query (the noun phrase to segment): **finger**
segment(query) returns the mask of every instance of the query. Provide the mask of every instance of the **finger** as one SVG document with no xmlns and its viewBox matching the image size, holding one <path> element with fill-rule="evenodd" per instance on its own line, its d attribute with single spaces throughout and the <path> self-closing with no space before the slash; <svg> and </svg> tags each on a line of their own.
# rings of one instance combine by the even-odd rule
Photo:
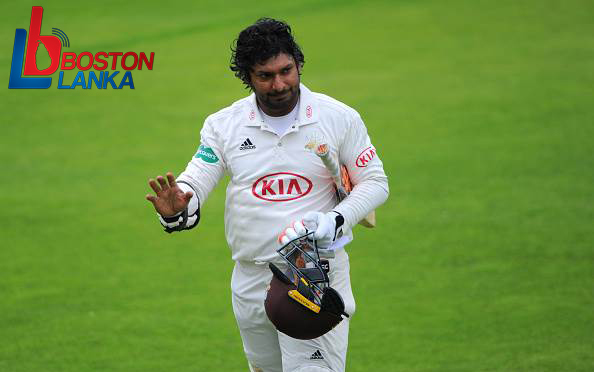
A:
<svg viewBox="0 0 594 372">
<path fill-rule="evenodd" d="M 149 184 L 150 186 L 157 195 L 159 195 L 161 191 L 161 189 L 158 185 L 156 181 L 153 179 L 149 179 Z"/>
<path fill-rule="evenodd" d="M 172 172 L 167 172 L 166 176 L 170 187 L 172 188 L 177 187 L 177 184 L 174 176 Z"/>
<path fill-rule="evenodd" d="M 299 236 L 305 235 L 307 232 L 307 230 L 303 223 L 300 221 L 295 221 L 293 224 L 293 228 Z"/>
<path fill-rule="evenodd" d="M 164 177 L 160 176 L 157 176 L 157 180 L 163 191 L 165 191 L 169 189 L 169 186 L 166 181 Z"/>
<path fill-rule="evenodd" d="M 284 245 L 288 244 L 291 240 L 285 235 L 283 235 L 280 241 L 282 245 Z"/>
<path fill-rule="evenodd" d="M 296 231 L 292 228 L 287 228 L 285 231 L 285 235 L 289 240 L 293 240 L 298 238 L 299 236 Z"/>
<path fill-rule="evenodd" d="M 282 243 L 284 236 L 285 238 L 285 233 L 284 231 L 278 236 L 277 240 L 279 244 L 283 244 L 284 246 L 284 243 Z"/>
<path fill-rule="evenodd" d="M 154 205 L 156 202 L 157 198 L 153 195 L 147 194 L 145 198 L 149 201 Z"/>
<path fill-rule="evenodd" d="M 193 192 L 189 191 L 184 194 L 185 201 L 186 200 L 188 202 L 190 201 L 193 195 Z"/>
</svg>

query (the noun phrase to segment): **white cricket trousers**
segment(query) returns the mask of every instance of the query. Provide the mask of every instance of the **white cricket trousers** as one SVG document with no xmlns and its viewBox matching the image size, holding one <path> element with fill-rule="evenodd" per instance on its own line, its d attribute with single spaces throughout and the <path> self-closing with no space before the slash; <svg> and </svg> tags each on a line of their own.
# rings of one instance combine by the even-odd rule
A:
<svg viewBox="0 0 594 372">
<path fill-rule="evenodd" d="M 297 340 L 277 331 L 266 315 L 264 305 L 267 287 L 270 282 L 272 275 L 267 263 L 256 263 L 237 261 L 233 271 L 231 283 L 233 309 L 241 336 L 245 353 L 252 372 L 290 372 L 321 371 L 344 372 L 348 340 L 349 318 L 345 319 L 327 334 L 313 340 Z M 330 286 L 337 290 L 345 303 L 345 311 L 352 316 L 355 310 L 355 304 L 350 282 L 348 253 L 341 249 L 334 259 L 330 259 Z"/>
</svg>

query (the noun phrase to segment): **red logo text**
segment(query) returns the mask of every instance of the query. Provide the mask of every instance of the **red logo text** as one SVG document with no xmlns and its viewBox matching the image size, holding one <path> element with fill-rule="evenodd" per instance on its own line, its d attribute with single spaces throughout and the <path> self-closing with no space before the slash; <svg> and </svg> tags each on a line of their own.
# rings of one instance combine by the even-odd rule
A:
<svg viewBox="0 0 594 372">
<path fill-rule="evenodd" d="M 260 199 L 273 202 L 280 202 L 298 199 L 306 195 L 311 191 L 313 184 L 310 180 L 303 176 L 288 172 L 279 172 L 264 176 L 255 181 L 252 187 L 252 191 L 253 195 Z"/>
<path fill-rule="evenodd" d="M 376 154 L 376 149 L 372 146 L 369 147 L 365 149 L 357 156 L 356 163 L 355 163 L 357 167 L 366 167 L 370 161 L 374 158 Z"/>
</svg>

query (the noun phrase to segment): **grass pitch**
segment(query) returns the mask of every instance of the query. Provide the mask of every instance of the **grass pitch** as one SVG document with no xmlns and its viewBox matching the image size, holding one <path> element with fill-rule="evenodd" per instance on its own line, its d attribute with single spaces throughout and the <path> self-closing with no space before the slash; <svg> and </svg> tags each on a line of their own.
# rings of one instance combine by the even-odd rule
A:
<svg viewBox="0 0 594 372">
<path fill-rule="evenodd" d="M 55 2 L 45 6 L 42 35 L 57 27 L 69 34 L 72 52 L 122 51 L 155 52 L 154 71 L 133 72 L 136 90 L 56 90 L 57 74 L 49 90 L 7 90 L 15 28 L 29 29 L 31 3 L 7 2 L 0 5 L 0 52 L 1 164 L 5 176 L 0 190 L 0 371 L 247 371 L 231 308 L 229 282 L 232 265 L 223 232 L 224 186 L 220 185 L 205 204 L 200 227 L 186 234 L 163 234 L 145 197 L 148 178 L 169 170 L 179 174 L 196 149 L 203 118 L 248 93 L 228 69 L 230 43 L 241 29 L 262 15 L 286 19 L 292 26 L 307 58 L 302 82 L 360 110 L 390 178 L 391 199 L 377 211 L 380 225 L 374 230 L 357 229 L 355 242 L 350 246 L 352 281 L 358 306 L 351 329 L 347 371 L 592 371 L 594 367 L 593 163 L 594 7 L 588 1 L 456 1 L 305 1 L 274 4 L 208 1 L 167 4 L 161 2 L 82 4 Z"/>
</svg>

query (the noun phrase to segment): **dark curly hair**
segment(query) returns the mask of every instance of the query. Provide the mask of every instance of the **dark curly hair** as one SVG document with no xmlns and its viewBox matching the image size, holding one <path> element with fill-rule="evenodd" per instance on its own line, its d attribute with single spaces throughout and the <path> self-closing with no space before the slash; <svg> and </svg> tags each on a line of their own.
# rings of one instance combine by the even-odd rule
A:
<svg viewBox="0 0 594 372">
<path fill-rule="evenodd" d="M 253 66 L 257 63 L 262 63 L 272 57 L 276 56 L 281 53 L 285 53 L 293 57 L 299 67 L 303 66 L 305 62 L 303 53 L 298 45 L 295 41 L 291 31 L 291 27 L 285 22 L 269 18 L 261 18 L 252 25 L 241 31 L 238 37 L 231 48 L 232 53 L 230 65 L 230 69 L 235 72 L 235 76 L 242 80 L 246 87 L 251 89 L 250 72 Z"/>
</svg>

